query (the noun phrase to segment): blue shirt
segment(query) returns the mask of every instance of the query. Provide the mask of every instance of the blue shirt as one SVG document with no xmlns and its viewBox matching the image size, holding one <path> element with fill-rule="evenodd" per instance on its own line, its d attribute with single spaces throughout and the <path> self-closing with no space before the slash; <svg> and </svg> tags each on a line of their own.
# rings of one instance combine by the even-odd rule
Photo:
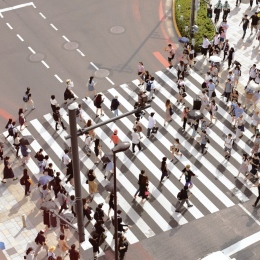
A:
<svg viewBox="0 0 260 260">
<path fill-rule="evenodd" d="M 236 119 L 237 118 L 239 117 L 243 114 L 244 110 L 243 108 L 238 106 L 237 104 L 233 104 L 235 115 Z"/>
<path fill-rule="evenodd" d="M 210 91 L 214 91 L 215 89 L 215 85 L 212 81 L 212 83 L 209 82 L 208 87 L 209 92 Z"/>
</svg>

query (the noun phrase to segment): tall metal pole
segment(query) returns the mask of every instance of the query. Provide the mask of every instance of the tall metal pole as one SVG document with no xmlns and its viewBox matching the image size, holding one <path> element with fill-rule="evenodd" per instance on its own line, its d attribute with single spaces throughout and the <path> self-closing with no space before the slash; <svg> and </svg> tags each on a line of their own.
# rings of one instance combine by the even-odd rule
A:
<svg viewBox="0 0 260 260">
<path fill-rule="evenodd" d="M 115 243 L 115 260 L 118 260 L 118 228 L 117 211 L 117 187 L 116 170 L 116 154 L 112 149 L 113 153 L 113 157 L 114 171 L 114 221 Z"/>
<path fill-rule="evenodd" d="M 190 38 L 193 39 L 194 37 L 194 32 L 193 28 L 195 21 L 195 0 L 192 0 L 191 12 L 190 25 Z"/>
<path fill-rule="evenodd" d="M 75 102 L 68 107 L 69 113 L 69 118 L 70 130 L 71 140 L 72 156 L 73 174 L 74 178 L 76 206 L 77 222 L 78 226 L 79 242 L 81 243 L 85 241 L 84 227 L 83 218 L 83 209 L 82 200 L 81 189 L 80 170 L 79 163 L 78 146 L 77 133 L 76 112 L 77 107 L 78 109 L 78 104 Z"/>
</svg>

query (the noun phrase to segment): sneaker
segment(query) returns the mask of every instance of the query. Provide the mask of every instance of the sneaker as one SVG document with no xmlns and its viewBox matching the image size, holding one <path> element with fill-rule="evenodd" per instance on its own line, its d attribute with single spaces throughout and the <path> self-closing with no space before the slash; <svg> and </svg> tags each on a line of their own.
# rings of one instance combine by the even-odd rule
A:
<svg viewBox="0 0 260 260">
<path fill-rule="evenodd" d="M 188 205 L 188 207 L 193 207 L 193 205 Z"/>
<path fill-rule="evenodd" d="M 89 97 L 85 97 L 86 101 L 88 98 Z"/>
<path fill-rule="evenodd" d="M 180 211 L 175 210 L 175 212 L 180 213 Z"/>
<path fill-rule="evenodd" d="M 37 108 L 33 107 L 32 110 L 35 110 Z"/>
</svg>

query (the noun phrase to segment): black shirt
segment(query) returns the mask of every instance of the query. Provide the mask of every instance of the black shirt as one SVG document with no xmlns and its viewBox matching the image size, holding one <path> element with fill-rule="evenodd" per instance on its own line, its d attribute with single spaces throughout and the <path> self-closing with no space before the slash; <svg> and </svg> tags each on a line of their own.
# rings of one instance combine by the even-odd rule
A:
<svg viewBox="0 0 260 260">
<path fill-rule="evenodd" d="M 80 256 L 78 251 L 74 249 L 69 249 L 69 254 L 70 260 L 75 260 L 79 259 L 79 255 Z"/>
<path fill-rule="evenodd" d="M 182 189 L 181 192 L 180 198 L 181 200 L 186 199 L 188 198 L 188 194 L 187 190 Z"/>
<path fill-rule="evenodd" d="M 246 18 L 242 18 L 243 28 L 246 29 L 248 28 L 249 20 Z"/>
<path fill-rule="evenodd" d="M 249 18 L 252 19 L 251 25 L 257 25 L 258 23 L 258 21 L 259 19 L 257 15 L 253 15 Z"/>
<path fill-rule="evenodd" d="M 191 177 L 196 175 L 190 170 L 188 170 L 185 168 L 181 171 L 185 174 L 185 178 L 186 182 L 190 182 L 191 181 Z"/>
<path fill-rule="evenodd" d="M 99 245 L 97 239 L 96 240 L 92 238 L 89 238 L 89 242 L 92 244 L 93 248 L 93 252 L 98 252 L 99 250 Z"/>
<path fill-rule="evenodd" d="M 46 240 L 45 241 L 45 236 L 40 234 L 38 234 L 38 243 L 42 245 L 44 244 Z"/>
<path fill-rule="evenodd" d="M 252 164 L 252 167 L 257 168 L 259 164 L 259 158 L 252 158 L 252 161 L 254 164 Z M 257 164 L 255 165 L 255 164 Z M 256 166 L 257 165 L 257 166 Z"/>
</svg>

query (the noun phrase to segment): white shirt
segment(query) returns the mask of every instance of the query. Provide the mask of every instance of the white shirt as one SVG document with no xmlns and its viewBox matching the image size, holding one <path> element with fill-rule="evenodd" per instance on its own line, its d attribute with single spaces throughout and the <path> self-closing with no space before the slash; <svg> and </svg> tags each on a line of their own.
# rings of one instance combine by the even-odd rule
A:
<svg viewBox="0 0 260 260">
<path fill-rule="evenodd" d="M 233 142 L 232 138 L 228 138 L 228 136 L 225 140 L 225 145 L 224 143 L 225 147 L 226 147 L 230 149 L 232 148 L 232 142 Z"/>
<path fill-rule="evenodd" d="M 67 165 L 69 164 L 71 160 L 69 156 L 67 155 L 69 154 L 65 154 L 62 156 L 62 160 L 66 166 Z"/>
<path fill-rule="evenodd" d="M 209 40 L 206 38 L 203 39 L 202 48 L 208 48 L 208 47 L 210 44 Z"/>
<path fill-rule="evenodd" d="M 140 137 L 138 133 L 137 132 L 133 132 L 132 135 L 132 143 L 137 144 L 140 142 Z"/>
<path fill-rule="evenodd" d="M 209 100 L 207 95 L 206 94 L 202 94 L 201 96 L 201 100 L 204 105 L 205 105 L 209 104 Z"/>
<path fill-rule="evenodd" d="M 51 105 L 55 105 L 56 107 L 57 103 L 56 99 L 50 99 L 50 101 Z"/>
<path fill-rule="evenodd" d="M 213 41 L 214 45 L 218 45 L 220 41 L 219 35 L 215 36 L 214 35 L 214 40 Z"/>
<path fill-rule="evenodd" d="M 211 75 L 206 74 L 205 78 L 205 82 L 208 83 L 210 79 L 212 79 Z"/>
<path fill-rule="evenodd" d="M 153 117 L 149 116 L 148 127 L 150 129 L 152 129 L 156 123 L 155 119 Z"/>
<path fill-rule="evenodd" d="M 256 76 L 256 68 L 250 68 L 249 73 L 250 77 L 255 78 Z"/>
<path fill-rule="evenodd" d="M 92 142 L 91 143 L 92 139 L 91 141 L 91 136 L 89 135 L 90 136 L 86 136 L 85 143 L 87 146 L 90 146 Z"/>
</svg>

